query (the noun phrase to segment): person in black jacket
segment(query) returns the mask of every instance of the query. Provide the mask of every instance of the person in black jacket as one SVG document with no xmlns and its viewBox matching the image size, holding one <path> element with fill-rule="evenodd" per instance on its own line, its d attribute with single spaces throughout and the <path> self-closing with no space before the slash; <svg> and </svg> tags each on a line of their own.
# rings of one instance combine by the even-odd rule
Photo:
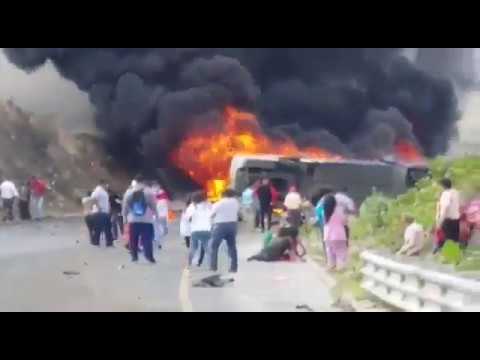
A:
<svg viewBox="0 0 480 360">
<path fill-rule="evenodd" d="M 258 198 L 260 207 L 260 224 L 263 233 L 265 230 L 265 218 L 267 218 L 267 227 L 269 231 L 271 229 L 272 217 L 272 195 L 270 183 L 269 179 L 264 178 L 262 182 L 258 189 L 256 194 Z"/>
<path fill-rule="evenodd" d="M 122 200 L 119 195 L 109 188 L 108 190 L 109 196 L 110 208 L 110 212 L 112 228 L 112 233 L 114 241 L 118 240 L 119 234 L 119 230 L 121 235 L 123 235 L 124 224 L 122 214 Z"/>
</svg>

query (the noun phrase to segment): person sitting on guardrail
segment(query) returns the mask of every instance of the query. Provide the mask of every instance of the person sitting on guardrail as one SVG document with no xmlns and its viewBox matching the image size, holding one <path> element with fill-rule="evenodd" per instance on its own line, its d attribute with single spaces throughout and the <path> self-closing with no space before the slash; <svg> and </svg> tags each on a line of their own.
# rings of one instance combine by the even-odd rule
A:
<svg viewBox="0 0 480 360">
<path fill-rule="evenodd" d="M 404 243 L 401 249 L 397 253 L 397 255 L 415 256 L 419 255 L 424 246 L 425 241 L 425 234 L 423 226 L 416 222 L 414 217 L 409 215 L 404 216 L 404 221 L 406 228 L 404 234 Z"/>
</svg>

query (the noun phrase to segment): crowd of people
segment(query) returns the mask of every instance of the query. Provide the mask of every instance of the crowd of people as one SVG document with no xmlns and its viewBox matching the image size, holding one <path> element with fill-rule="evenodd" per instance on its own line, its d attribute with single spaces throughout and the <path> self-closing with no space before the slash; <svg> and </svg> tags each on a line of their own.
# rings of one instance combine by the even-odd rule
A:
<svg viewBox="0 0 480 360">
<path fill-rule="evenodd" d="M 36 176 L 32 176 L 27 180 L 21 183 L 18 189 L 14 181 L 2 176 L 0 187 L 0 192 L 2 204 L 2 222 L 10 222 L 14 221 L 18 218 L 20 220 L 32 220 L 39 221 L 45 217 L 44 210 L 44 200 L 47 193 L 51 189 L 47 181 L 41 179 Z"/>
<path fill-rule="evenodd" d="M 238 257 L 237 242 L 238 224 L 241 219 L 245 220 L 250 228 L 264 233 L 263 249 L 258 254 L 251 256 L 248 260 L 273 261 L 282 259 L 301 260 L 306 251 L 298 238 L 300 227 L 309 220 L 317 226 L 324 249 L 329 270 L 343 270 L 347 264 L 350 241 L 350 220 L 357 215 L 357 207 L 346 188 L 339 192 L 325 191 L 310 201 L 303 197 L 295 186 L 291 186 L 283 201 L 279 203 L 280 195 L 268 178 L 263 178 L 250 185 L 241 195 L 241 202 L 233 190 L 226 190 L 222 199 L 214 204 L 210 203 L 204 191 L 193 193 L 188 199 L 180 220 L 180 233 L 189 251 L 188 266 L 202 266 L 207 259 L 209 271 L 218 271 L 218 254 L 221 243 L 225 240 L 230 260 L 230 273 L 238 272 Z M 122 235 L 133 262 L 138 261 L 140 251 L 150 263 L 155 264 L 155 249 L 162 249 L 162 241 L 168 233 L 169 199 L 167 193 L 157 181 L 147 181 L 138 175 L 123 196 L 117 195 L 103 180 L 83 201 L 85 208 L 85 221 L 89 231 L 91 244 L 99 247 L 101 236 L 105 239 L 106 246 L 110 247 Z M 454 189 L 450 180 L 446 179 L 441 182 L 444 190 L 438 202 L 436 234 L 439 239 L 436 243 L 435 251 L 439 250 L 447 239 L 461 242 L 459 192 Z M 416 256 L 423 248 L 425 233 L 422 227 L 413 216 L 405 215 L 404 244 L 397 254 Z M 6 180 L 0 185 L 5 209 L 10 209 L 12 196 L 24 200 L 11 182 Z M 280 220 L 274 221 L 272 214 L 278 207 L 282 210 Z M 39 202 L 30 195 L 31 207 Z M 306 218 L 313 207 L 314 218 Z M 31 192 L 35 189 L 30 181 Z"/>
</svg>

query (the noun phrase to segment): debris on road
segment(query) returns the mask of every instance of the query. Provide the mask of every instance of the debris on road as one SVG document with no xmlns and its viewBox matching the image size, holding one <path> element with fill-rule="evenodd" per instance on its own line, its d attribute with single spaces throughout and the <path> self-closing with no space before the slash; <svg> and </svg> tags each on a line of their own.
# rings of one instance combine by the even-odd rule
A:
<svg viewBox="0 0 480 360">
<path fill-rule="evenodd" d="M 118 265 L 118 270 L 122 270 L 125 269 L 125 265 L 120 265 L 119 267 Z"/>
<path fill-rule="evenodd" d="M 220 275 L 213 275 L 208 277 L 204 278 L 197 282 L 192 284 L 193 287 L 214 288 L 220 288 L 224 287 L 228 284 L 230 284 L 234 282 L 233 278 L 226 279 L 222 279 Z"/>
<path fill-rule="evenodd" d="M 308 312 L 315 312 L 314 309 L 312 309 L 309 305 L 305 304 L 300 304 L 302 305 L 297 305 L 296 308 L 298 310 L 304 310 Z"/>
<path fill-rule="evenodd" d="M 67 276 L 76 276 L 80 275 L 80 272 L 76 271 L 64 271 L 63 274 Z"/>
</svg>

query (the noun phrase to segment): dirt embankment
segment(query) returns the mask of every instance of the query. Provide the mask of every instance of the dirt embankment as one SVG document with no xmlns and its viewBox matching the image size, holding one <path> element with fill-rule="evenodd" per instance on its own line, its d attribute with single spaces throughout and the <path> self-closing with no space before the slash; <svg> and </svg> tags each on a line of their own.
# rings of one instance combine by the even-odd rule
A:
<svg viewBox="0 0 480 360">
<path fill-rule="evenodd" d="M 111 186 L 118 191 L 123 191 L 128 181 L 129 175 L 120 169 L 106 153 L 101 139 L 98 135 L 84 134 L 72 134 L 65 132 L 53 118 L 39 118 L 32 114 L 27 113 L 10 101 L 0 103 L 0 173 L 16 182 L 18 186 L 32 175 L 36 175 L 48 180 L 53 190 L 49 195 L 46 205 L 51 214 L 77 212 L 80 207 L 79 198 L 85 195 L 86 191 L 91 190 L 100 179 L 105 179 L 110 182 Z"/>
</svg>

